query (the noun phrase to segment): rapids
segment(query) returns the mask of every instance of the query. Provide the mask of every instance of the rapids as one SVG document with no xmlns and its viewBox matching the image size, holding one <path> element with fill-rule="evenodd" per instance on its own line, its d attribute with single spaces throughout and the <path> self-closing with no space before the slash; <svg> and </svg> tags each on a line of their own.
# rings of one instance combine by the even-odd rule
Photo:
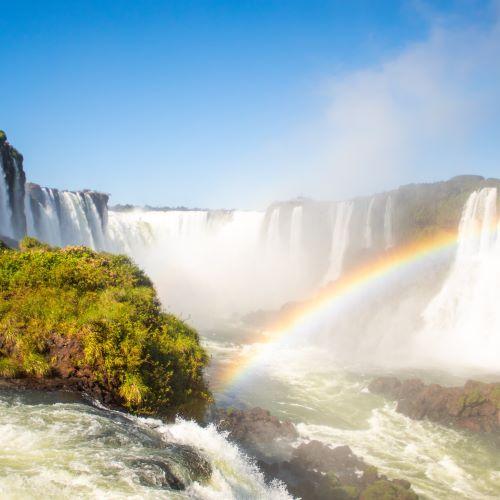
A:
<svg viewBox="0 0 500 500">
<path fill-rule="evenodd" d="M 281 346 L 273 354 L 236 383 L 228 386 L 215 387 L 218 404 L 230 406 L 260 406 L 268 409 L 279 418 L 292 420 L 296 425 L 303 440 L 316 439 L 331 445 L 348 444 L 355 453 L 390 477 L 403 477 L 411 482 L 414 489 L 423 499 L 456 500 L 492 500 L 497 498 L 500 490 L 500 443 L 490 438 L 451 429 L 426 421 L 414 421 L 396 412 L 395 404 L 369 392 L 367 387 L 372 378 L 370 373 L 349 370 L 339 365 L 327 350 L 312 347 Z M 237 342 L 243 336 L 241 331 L 228 329 L 224 332 L 206 332 L 207 346 L 215 359 L 211 369 L 214 375 L 222 365 L 230 362 L 242 350 L 251 350 L 254 346 Z M 403 377 L 417 376 L 429 381 L 453 385 L 464 383 L 463 379 L 451 377 L 436 371 L 420 371 L 390 372 Z"/>
<path fill-rule="evenodd" d="M 212 426 L 202 428 L 193 422 L 180 420 L 168 425 L 153 419 L 139 418 L 93 406 L 64 394 L 53 395 L 1 391 L 0 396 L 0 497 L 6 499 L 37 498 L 57 499 L 61 498 L 116 499 L 120 498 L 151 499 L 169 498 L 220 499 L 247 499 L 262 498 L 280 500 L 290 498 L 284 488 L 278 484 L 266 485 L 261 474 L 253 463 Z M 166 486 L 167 469 L 172 471 L 187 487 L 182 492 Z M 206 478 L 206 462 L 213 472 Z"/>
</svg>

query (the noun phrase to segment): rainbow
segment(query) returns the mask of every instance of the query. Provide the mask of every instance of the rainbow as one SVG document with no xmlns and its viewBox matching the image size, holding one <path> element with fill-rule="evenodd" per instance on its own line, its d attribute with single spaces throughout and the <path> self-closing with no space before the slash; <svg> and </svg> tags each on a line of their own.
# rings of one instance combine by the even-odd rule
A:
<svg viewBox="0 0 500 500">
<path fill-rule="evenodd" d="M 268 330 L 259 334 L 255 341 L 256 348 L 241 352 L 220 369 L 214 378 L 214 383 L 221 389 L 227 389 L 238 382 L 245 374 L 249 373 L 258 362 L 266 356 L 272 355 L 272 351 L 280 341 L 291 336 L 302 326 L 315 319 L 322 313 L 340 302 L 349 298 L 369 285 L 384 279 L 418 262 L 454 247 L 457 243 L 458 233 L 454 232 L 442 233 L 435 237 L 395 248 L 385 252 L 382 256 L 369 261 L 346 273 L 336 281 L 322 289 L 317 295 L 298 306 L 289 312 Z"/>
</svg>

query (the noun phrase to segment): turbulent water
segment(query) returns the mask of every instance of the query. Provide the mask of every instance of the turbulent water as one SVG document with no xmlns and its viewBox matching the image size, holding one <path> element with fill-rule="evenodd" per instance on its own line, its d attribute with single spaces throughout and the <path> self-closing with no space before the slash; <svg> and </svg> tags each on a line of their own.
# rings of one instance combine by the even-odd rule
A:
<svg viewBox="0 0 500 500">
<path fill-rule="evenodd" d="M 302 439 L 317 439 L 331 445 L 347 444 L 360 456 L 390 477 L 402 477 L 408 479 L 422 498 L 450 500 L 460 499 L 477 500 L 496 499 L 500 490 L 500 464 L 499 443 L 487 438 L 446 428 L 430 422 L 414 421 L 396 412 L 394 404 L 377 395 L 372 394 L 366 389 L 373 376 L 341 368 L 324 349 L 282 346 L 273 352 L 270 360 L 261 363 L 232 386 L 218 387 L 217 396 L 221 404 L 234 406 L 257 405 L 268 409 L 281 418 L 288 418 L 297 424 Z M 243 332 L 236 330 L 223 332 L 210 332 L 206 334 L 207 344 L 214 356 L 214 373 L 222 365 L 229 362 L 242 350 L 251 351 L 256 345 L 239 343 Z M 402 376 L 419 376 L 435 382 L 457 384 L 464 380 L 447 377 L 443 373 L 426 371 L 410 372 L 395 372 Z"/>
<path fill-rule="evenodd" d="M 193 422 L 179 420 L 172 424 L 165 424 L 157 420 L 131 417 L 120 413 L 94 407 L 79 401 L 61 400 L 61 396 L 51 396 L 38 394 L 2 392 L 0 396 L 0 497 L 12 499 L 37 498 L 94 498 L 105 499 L 130 498 L 150 498 L 241 499 L 266 498 L 279 500 L 289 498 L 283 487 L 277 484 L 266 486 L 260 472 L 236 447 L 228 442 L 214 427 L 202 428 Z M 183 491 L 177 491 L 165 485 L 166 470 L 170 470 L 188 487 Z M 207 475 L 207 464 L 212 473 Z"/>
</svg>

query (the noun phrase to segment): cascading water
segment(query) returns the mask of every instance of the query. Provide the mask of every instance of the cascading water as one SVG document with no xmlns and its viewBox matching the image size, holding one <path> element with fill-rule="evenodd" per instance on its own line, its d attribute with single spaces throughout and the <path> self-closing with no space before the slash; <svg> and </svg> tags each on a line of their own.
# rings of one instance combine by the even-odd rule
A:
<svg viewBox="0 0 500 500">
<path fill-rule="evenodd" d="M 6 180 L 6 176 L 3 163 L 2 155 L 0 153 L 0 234 L 6 236 L 11 237 L 13 236 L 12 223 L 12 215 L 9 200 L 8 188 Z"/>
<path fill-rule="evenodd" d="M 331 243 L 329 267 L 324 279 L 325 284 L 339 278 L 342 272 L 344 257 L 349 241 L 349 226 L 353 209 L 353 203 L 349 201 L 344 201 L 336 204 L 334 208 L 334 214 L 332 218 L 334 222 L 333 227 Z"/>
<path fill-rule="evenodd" d="M 372 247 L 373 243 L 372 219 L 373 218 L 372 213 L 375 200 L 375 197 L 372 197 L 369 202 L 366 213 L 364 228 L 364 247 L 368 249 Z"/>
<path fill-rule="evenodd" d="M 500 229 L 497 219 L 497 202 L 498 194 L 496 188 L 485 188 L 471 193 L 465 206 L 460 223 L 458 249 L 454 265 L 442 288 L 423 313 L 425 325 L 417 340 L 416 352 L 426 352 L 425 358 L 427 363 L 473 368 L 493 372 L 498 369 L 498 354 L 500 350 L 500 310 L 498 306 L 498 285 L 500 278 Z"/>
<path fill-rule="evenodd" d="M 25 201 L 25 208 L 28 234 L 50 244 L 58 246 L 65 245 L 85 245 L 100 250 L 108 247 L 108 238 L 105 232 L 105 228 L 92 194 L 88 192 L 78 192 L 60 191 L 53 189 L 40 187 L 36 185 L 28 185 Z"/>
<path fill-rule="evenodd" d="M 289 253 L 292 267 L 297 273 L 300 269 L 303 252 L 303 206 L 295 206 L 292 211 L 290 228 L 290 232 Z"/>
<path fill-rule="evenodd" d="M 106 237 L 104 231 L 103 223 L 100 216 L 96 205 L 90 194 L 84 191 L 83 195 L 83 199 L 85 211 L 86 218 L 91 232 L 95 247 L 99 249 L 104 249 L 106 246 Z"/>
<path fill-rule="evenodd" d="M 270 252 L 279 252 L 281 249 L 280 222 L 280 207 L 276 207 L 272 209 L 272 211 L 269 220 L 267 231 L 266 240 L 266 244 Z"/>
<path fill-rule="evenodd" d="M 56 200 L 56 195 L 58 198 L 58 193 L 49 188 L 40 188 L 41 200 L 35 200 L 27 194 L 26 199 L 25 210 L 27 218 L 27 228 L 28 234 L 36 237 L 42 241 L 58 246 L 62 245 L 61 229 Z M 35 203 L 35 208 L 32 207 Z"/>
<path fill-rule="evenodd" d="M 14 156 L 12 160 L 14 168 L 14 178 L 12 194 L 11 205 L 13 208 L 12 215 L 13 213 L 13 232 L 16 238 L 22 237 L 26 231 L 26 220 L 24 211 L 25 201 L 25 178 L 24 173 L 18 159 Z"/>
<path fill-rule="evenodd" d="M 71 395 L 0 392 L 0 497 L 5 498 L 78 498 L 196 499 L 201 500 L 256 498 L 283 500 L 291 498 L 283 487 L 277 483 L 266 485 L 263 475 L 240 451 L 212 426 L 203 429 L 195 423 L 181 420 L 168 424 L 153 419 L 137 418 L 116 412 L 94 407 L 72 400 Z M 179 489 L 179 482 L 171 484 L 173 477 L 184 485 L 184 489 Z"/>
<path fill-rule="evenodd" d="M 385 248 L 387 249 L 391 248 L 394 244 L 392 223 L 393 219 L 393 208 L 392 197 L 389 195 L 386 200 L 385 210 L 384 217 L 384 228 Z"/>
<path fill-rule="evenodd" d="M 63 237 L 63 244 L 66 245 L 72 244 L 89 246 L 96 249 L 96 247 L 85 209 L 84 198 L 80 193 L 66 192 L 60 192 L 61 214 L 61 233 Z"/>
<path fill-rule="evenodd" d="M 264 219 L 264 212 L 240 211 L 227 212 L 217 211 L 149 211 L 137 209 L 125 212 L 110 212 L 107 232 L 109 250 L 129 253 L 151 275 L 166 306 L 182 314 L 215 317 L 239 312 L 244 313 L 259 307 L 274 299 L 276 304 L 285 298 L 282 293 L 274 297 L 275 289 L 265 285 L 272 270 L 273 261 L 266 251 L 266 243 L 261 240 L 261 230 Z M 275 285 L 284 290 L 285 286 L 278 281 Z"/>
</svg>

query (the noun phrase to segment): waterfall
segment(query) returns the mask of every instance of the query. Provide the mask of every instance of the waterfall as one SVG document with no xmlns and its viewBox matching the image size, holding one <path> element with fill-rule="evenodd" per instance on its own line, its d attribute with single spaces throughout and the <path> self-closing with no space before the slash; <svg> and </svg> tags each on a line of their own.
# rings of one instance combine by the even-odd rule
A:
<svg viewBox="0 0 500 500">
<path fill-rule="evenodd" d="M 3 159 L 0 152 L 0 234 L 6 236 L 11 237 L 13 236 L 12 223 L 12 216 L 11 207 L 9 201 L 9 196 L 5 170 L 4 171 Z"/>
<path fill-rule="evenodd" d="M 305 272 L 303 265 L 304 250 L 303 243 L 303 206 L 295 206 L 292 210 L 290 228 L 289 253 L 288 251 L 290 271 L 294 280 L 293 284 L 294 290 L 300 297 L 301 286 Z"/>
<path fill-rule="evenodd" d="M 394 246 L 393 235 L 393 205 L 391 196 L 389 195 L 386 200 L 385 212 L 384 215 L 384 228 L 385 248 L 388 249 Z"/>
<path fill-rule="evenodd" d="M 25 209 L 27 220 L 27 230 L 29 234 L 43 241 L 53 245 L 60 246 L 62 243 L 60 224 L 56 201 L 57 191 L 47 188 L 32 187 L 28 184 L 28 192 L 25 199 Z M 32 189 L 37 189 L 37 198 L 32 193 Z"/>
<path fill-rule="evenodd" d="M 95 248 L 93 236 L 87 219 L 83 197 L 80 193 L 66 192 L 60 192 L 61 210 L 61 233 L 63 237 L 63 245 L 86 245 Z"/>
<path fill-rule="evenodd" d="M 86 219 L 90 229 L 94 243 L 94 247 L 98 249 L 104 249 L 106 246 L 106 237 L 104 233 L 104 230 L 102 221 L 95 203 L 90 193 L 84 192 L 83 195 L 83 200 L 85 208 Z"/>
<path fill-rule="evenodd" d="M 90 192 L 78 192 L 60 191 L 28 183 L 25 198 L 25 209 L 28 234 L 50 244 L 58 246 L 71 245 L 85 245 L 98 250 L 108 248 L 108 237 L 105 231 L 105 227 L 94 198 L 97 194 Z"/>
<path fill-rule="evenodd" d="M 266 239 L 266 244 L 268 248 L 272 251 L 279 251 L 281 246 L 280 227 L 280 207 L 276 207 L 272 209 L 268 225 Z"/>
<path fill-rule="evenodd" d="M 303 206 L 295 206 L 292 211 L 290 229 L 290 254 L 295 264 L 299 264 L 302 251 L 302 230 L 303 210 Z"/>
<path fill-rule="evenodd" d="M 496 188 L 484 188 L 472 193 L 465 204 L 459 227 L 458 249 L 453 267 L 442 288 L 423 313 L 425 325 L 417 340 L 420 348 L 428 357 L 436 362 L 479 368 L 486 370 L 498 368 L 498 354 L 500 350 L 500 310 L 498 306 L 498 284 L 500 280 L 500 228 L 497 221 L 497 200 L 498 194 Z"/>
<path fill-rule="evenodd" d="M 261 240 L 262 228 L 265 223 L 265 213 L 253 211 L 212 212 L 198 210 L 186 211 L 173 210 L 161 211 L 136 209 L 129 211 L 110 211 L 107 230 L 109 251 L 129 253 L 153 279 L 164 304 L 179 314 L 192 315 L 205 319 L 236 312 L 248 312 L 271 304 L 278 307 L 290 298 L 290 277 L 288 260 L 281 258 L 281 262 L 274 259 L 274 254 L 268 253 L 266 242 Z"/>
<path fill-rule="evenodd" d="M 372 224 L 372 218 L 373 206 L 375 201 L 375 197 L 372 197 L 369 202 L 367 209 L 365 220 L 364 229 L 364 247 L 368 249 L 372 247 L 373 243 Z"/>
<path fill-rule="evenodd" d="M 329 267 L 324 279 L 324 284 L 336 280 L 341 275 L 344 258 L 348 246 L 349 234 L 349 228 L 353 207 L 353 202 L 349 201 L 345 201 L 335 204 L 334 215 L 331 219 L 334 221 L 332 233 Z"/>
</svg>

